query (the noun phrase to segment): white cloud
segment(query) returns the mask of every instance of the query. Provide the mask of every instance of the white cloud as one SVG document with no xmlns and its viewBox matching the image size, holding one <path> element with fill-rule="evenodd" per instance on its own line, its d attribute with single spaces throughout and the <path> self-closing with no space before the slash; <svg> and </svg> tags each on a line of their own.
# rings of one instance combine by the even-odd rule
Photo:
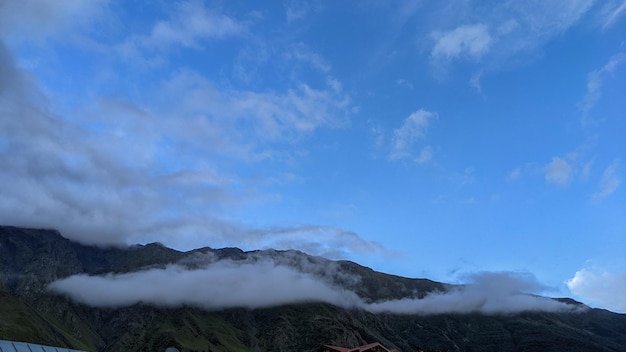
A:
<svg viewBox="0 0 626 352">
<path fill-rule="evenodd" d="M 624 271 L 613 273 L 605 271 L 599 272 L 588 269 L 581 269 L 575 273 L 574 277 L 566 281 L 569 290 L 575 295 L 599 305 L 600 307 L 621 313 L 626 313 L 626 279 L 626 270 Z"/>
<path fill-rule="evenodd" d="M 320 301 L 346 307 L 359 302 L 358 298 L 354 293 L 333 287 L 312 275 L 299 271 L 287 266 L 277 265 L 272 261 L 264 260 L 259 262 L 241 264 L 229 261 L 221 261 L 210 265 L 203 269 L 189 270 L 177 265 L 171 265 L 164 269 L 153 269 L 125 274 L 111 274 L 102 276 L 77 275 L 51 283 L 50 288 L 54 291 L 67 294 L 77 301 L 94 306 L 106 307 L 125 306 L 141 303 L 165 306 L 191 305 L 209 309 L 236 307 L 255 308 L 314 301 Z"/>
<path fill-rule="evenodd" d="M 431 52 L 431 56 L 435 59 L 439 59 L 450 60 L 461 56 L 466 55 L 473 59 L 478 59 L 488 51 L 491 45 L 492 39 L 486 26 L 482 24 L 465 25 L 444 33 L 440 32 L 433 32 L 432 36 L 436 42 Z"/>
<path fill-rule="evenodd" d="M 389 312 L 399 314 L 415 314 L 478 313 L 489 314 L 514 313 L 526 311 L 574 311 L 578 308 L 547 298 L 532 294 L 545 288 L 532 275 L 527 274 L 504 272 L 483 272 L 472 275 L 468 284 L 445 293 L 432 293 L 421 299 L 408 298 L 369 304 L 364 309 L 377 313 L 382 312 Z"/>
<path fill-rule="evenodd" d="M 556 185 L 561 187 L 566 186 L 569 184 L 573 174 L 573 169 L 571 165 L 565 160 L 561 158 L 557 157 L 553 157 L 552 161 L 546 166 L 545 171 L 545 179 L 548 183 L 552 183 Z"/>
<path fill-rule="evenodd" d="M 79 302 L 98 307 L 110 307 L 125 306 L 141 303 L 160 306 L 190 305 L 208 309 L 217 309 L 233 307 L 258 308 L 305 302 L 324 302 L 347 308 L 360 308 L 374 313 L 417 314 L 477 313 L 490 314 L 513 313 L 528 311 L 576 311 L 577 307 L 532 294 L 543 288 L 532 275 L 512 273 L 483 273 L 475 274 L 468 285 L 456 287 L 447 292 L 433 292 L 421 299 L 408 297 L 404 299 L 367 303 L 353 292 L 337 285 L 337 281 L 347 283 L 350 287 L 357 285 L 362 278 L 342 272 L 332 262 L 304 260 L 297 255 L 275 256 L 271 258 L 261 256 L 240 262 L 226 260 L 214 262 L 215 257 L 188 259 L 202 266 L 192 270 L 180 265 L 171 265 L 163 269 L 152 269 L 124 274 L 109 274 L 101 276 L 77 275 L 55 281 L 49 285 L 49 289 L 60 294 L 64 294 Z"/>
<path fill-rule="evenodd" d="M 392 149 L 390 155 L 390 160 L 396 160 L 410 157 L 413 151 L 412 149 L 415 142 L 425 137 L 429 125 L 432 120 L 437 118 L 437 114 L 435 113 L 420 109 L 416 111 L 406 118 L 400 128 L 394 130 L 392 141 Z"/>
<path fill-rule="evenodd" d="M 267 231 L 253 239 L 247 226 L 229 218 L 228 214 L 268 197 L 262 180 L 251 180 L 238 176 L 236 169 L 240 162 L 246 165 L 271 161 L 276 174 L 282 174 L 277 168 L 297 156 L 299 142 L 322 127 L 333 128 L 347 124 L 350 105 L 337 84 L 319 90 L 303 84 L 285 91 L 259 92 L 244 90 L 218 90 L 211 81 L 194 72 L 182 70 L 143 92 L 144 103 L 111 99 L 98 99 L 85 110 L 59 115 L 51 111 L 49 97 L 43 94 L 30 72 L 18 68 L 8 50 L 0 45 L 0 162 L 4 167 L 0 169 L 0 223 L 22 226 L 56 228 L 73 240 L 91 244 L 115 244 L 159 241 L 178 248 L 193 248 L 202 243 L 265 247 L 267 243 L 290 245 L 309 250 L 314 254 L 330 252 L 312 236 L 302 237 L 300 242 L 280 242 L 273 239 L 277 234 Z M 335 244 L 335 255 L 349 256 L 353 250 L 366 251 L 367 242 L 341 229 L 323 231 L 326 240 Z"/>
<path fill-rule="evenodd" d="M 619 165 L 617 161 L 612 163 L 612 164 L 605 168 L 599 183 L 599 190 L 591 196 L 594 202 L 598 202 L 607 197 L 613 193 L 617 190 L 621 182 L 620 178 L 617 174 L 617 169 Z"/>
</svg>

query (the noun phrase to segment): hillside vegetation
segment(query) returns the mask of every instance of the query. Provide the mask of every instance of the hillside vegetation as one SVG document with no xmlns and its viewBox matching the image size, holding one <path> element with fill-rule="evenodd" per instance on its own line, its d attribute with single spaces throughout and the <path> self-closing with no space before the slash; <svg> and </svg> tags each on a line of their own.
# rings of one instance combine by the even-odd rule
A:
<svg viewBox="0 0 626 352">
<path fill-rule="evenodd" d="M 586 309 L 571 313 L 528 312 L 486 315 L 477 313 L 417 315 L 382 313 L 375 314 L 362 309 L 341 307 L 321 302 L 306 302 L 269 307 L 207 309 L 186 305 L 166 307 L 139 303 L 121 307 L 91 307 L 50 291 L 48 285 L 56 280 L 78 274 L 102 275 L 109 273 L 128 273 L 149 268 L 161 268 L 176 263 L 190 267 L 203 265 L 200 261 L 190 259 L 211 257 L 215 260 L 249 261 L 265 258 L 306 271 L 326 266 L 333 267 L 332 283 L 353 291 L 366 302 L 425 296 L 430 293 L 448 290 L 453 286 L 424 279 L 409 279 L 377 272 L 354 263 L 345 261 L 336 262 L 294 251 L 264 251 L 244 252 L 236 248 L 218 249 L 204 248 L 188 252 L 179 252 L 157 244 L 124 248 L 101 248 L 86 246 L 66 240 L 56 231 L 0 227 L 0 339 L 21 341 L 93 351 L 163 351 L 169 346 L 184 351 L 316 351 L 323 343 L 349 347 L 376 341 L 405 352 L 421 349 L 436 351 L 626 351 L 626 315 L 595 309 Z M 572 300 L 563 300 L 571 304 L 580 304 Z"/>
</svg>

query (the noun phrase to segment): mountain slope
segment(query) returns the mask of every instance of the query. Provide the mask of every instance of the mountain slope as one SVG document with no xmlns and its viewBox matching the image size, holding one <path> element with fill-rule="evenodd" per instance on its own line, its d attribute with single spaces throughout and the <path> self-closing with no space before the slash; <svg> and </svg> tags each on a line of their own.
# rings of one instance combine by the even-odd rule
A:
<svg viewBox="0 0 626 352">
<path fill-rule="evenodd" d="M 188 351 L 315 351 L 323 344 L 354 346 L 376 341 L 405 352 L 419 348 L 440 351 L 626 351 L 626 316 L 598 309 L 589 309 L 575 313 L 526 312 L 514 314 L 485 315 L 476 313 L 466 314 L 404 315 L 385 313 L 376 314 L 357 308 L 344 308 L 325 303 L 313 302 L 256 308 L 202 309 L 186 305 L 162 307 L 138 303 L 124 307 L 91 307 L 52 293 L 45 288 L 56 280 L 78 274 L 101 275 L 111 273 L 130 273 L 151 268 L 162 268 L 174 264 L 193 269 L 221 260 L 250 263 L 270 259 L 277 265 L 284 265 L 312 275 L 323 275 L 328 282 L 354 292 L 366 302 L 425 296 L 429 293 L 450 290 L 453 286 L 422 279 L 409 279 L 380 273 L 351 262 L 343 261 L 336 262 L 295 251 L 262 251 L 244 252 L 235 248 L 219 249 L 203 248 L 188 252 L 179 252 L 157 244 L 124 248 L 97 248 L 70 242 L 55 231 L 0 227 L 0 338 L 98 351 L 162 351 L 171 346 Z"/>
</svg>

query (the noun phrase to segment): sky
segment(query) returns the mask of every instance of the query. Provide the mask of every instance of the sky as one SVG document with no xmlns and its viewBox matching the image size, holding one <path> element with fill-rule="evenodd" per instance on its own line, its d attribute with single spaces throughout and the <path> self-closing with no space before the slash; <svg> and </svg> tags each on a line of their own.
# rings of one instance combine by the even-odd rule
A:
<svg viewBox="0 0 626 352">
<path fill-rule="evenodd" d="M 626 194 L 623 183 L 626 170 L 626 2 L 622 0 L 333 2 L 329 1 L 162 1 L 0 0 L 0 224 L 57 229 L 66 237 L 86 244 L 111 245 L 158 242 L 176 249 L 234 246 L 247 250 L 269 248 L 298 250 L 332 259 L 348 259 L 387 273 L 458 283 L 479 272 L 511 272 L 534 276 L 550 296 L 571 296 L 590 305 L 626 313 Z"/>
</svg>

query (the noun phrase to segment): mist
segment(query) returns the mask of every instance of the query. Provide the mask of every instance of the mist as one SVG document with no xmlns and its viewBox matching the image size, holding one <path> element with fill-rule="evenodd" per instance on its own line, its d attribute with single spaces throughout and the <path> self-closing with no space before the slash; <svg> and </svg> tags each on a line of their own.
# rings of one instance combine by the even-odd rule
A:
<svg viewBox="0 0 626 352">
<path fill-rule="evenodd" d="M 373 313 L 386 312 L 401 314 L 433 314 L 456 313 L 472 313 L 495 314 L 517 313 L 527 311 L 563 312 L 576 310 L 576 307 L 545 297 L 540 296 L 537 294 L 546 288 L 538 282 L 533 275 L 525 273 L 503 272 L 482 272 L 470 275 L 468 283 L 446 292 L 432 293 L 421 299 L 408 298 L 374 303 L 367 305 L 366 309 Z"/>
<path fill-rule="evenodd" d="M 52 283 L 49 288 L 56 292 L 66 294 L 76 301 L 98 307 L 110 307 L 125 306 L 141 303 L 170 307 L 188 305 L 211 309 L 235 307 L 258 308 L 294 303 L 317 301 L 347 307 L 359 303 L 358 297 L 352 292 L 331 287 L 321 279 L 286 266 L 280 266 L 269 260 L 242 264 L 226 260 L 214 263 L 202 269 L 189 270 L 179 265 L 172 265 L 162 269 L 153 269 L 125 274 L 112 274 L 101 276 L 75 275 Z"/>
<path fill-rule="evenodd" d="M 215 261 L 213 256 L 199 257 L 159 269 L 154 268 L 131 273 L 96 276 L 76 275 L 53 282 L 49 285 L 49 289 L 59 294 L 65 295 L 78 302 L 97 307 L 123 307 L 141 303 L 158 306 L 173 307 L 187 305 L 210 310 L 237 307 L 253 309 L 308 302 L 322 302 L 349 309 L 362 309 L 372 313 L 413 314 L 423 315 L 453 313 L 463 314 L 468 313 L 498 314 L 515 313 L 526 311 L 541 311 L 558 312 L 575 311 L 577 307 L 536 295 L 543 287 L 532 275 L 512 273 L 481 273 L 473 275 L 469 283 L 446 292 L 434 292 L 420 299 L 409 297 L 398 300 L 368 302 L 351 290 L 339 286 L 337 282 L 349 283 L 348 287 L 356 287 L 361 279 L 356 275 L 340 272 L 334 262 L 321 258 L 301 256 L 294 252 L 283 257 L 269 258 L 259 254 L 241 262 L 229 260 Z M 204 264 L 191 270 L 191 261 Z"/>
</svg>

